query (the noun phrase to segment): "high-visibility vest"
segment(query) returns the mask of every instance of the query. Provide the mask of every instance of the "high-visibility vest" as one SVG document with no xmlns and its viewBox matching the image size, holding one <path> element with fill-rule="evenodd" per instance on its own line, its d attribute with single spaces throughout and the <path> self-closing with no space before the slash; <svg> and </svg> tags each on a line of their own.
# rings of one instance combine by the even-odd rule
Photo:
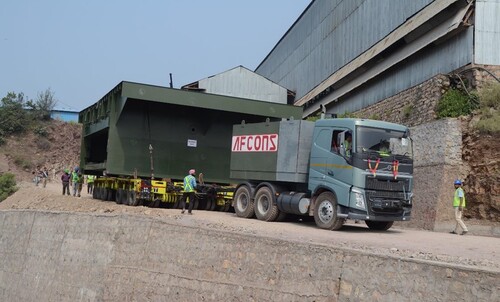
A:
<svg viewBox="0 0 500 302">
<path fill-rule="evenodd" d="M 79 181 L 79 177 L 77 172 L 72 172 L 72 182 L 76 182 L 75 183 Z"/>
<path fill-rule="evenodd" d="M 87 178 L 87 183 L 93 183 L 94 181 L 95 176 L 93 175 L 88 175 Z"/>
<path fill-rule="evenodd" d="M 184 192 L 193 192 L 195 191 L 194 188 L 191 183 L 193 179 L 195 183 L 196 181 L 196 180 L 193 175 L 189 175 L 184 178 Z"/>
<path fill-rule="evenodd" d="M 461 207 L 459 206 L 465 207 L 466 203 L 465 202 L 465 193 L 461 187 L 460 187 L 455 190 L 453 205 L 455 207 Z M 459 195 L 459 191 L 461 191 L 463 195 L 463 203 L 461 204 Z"/>
</svg>

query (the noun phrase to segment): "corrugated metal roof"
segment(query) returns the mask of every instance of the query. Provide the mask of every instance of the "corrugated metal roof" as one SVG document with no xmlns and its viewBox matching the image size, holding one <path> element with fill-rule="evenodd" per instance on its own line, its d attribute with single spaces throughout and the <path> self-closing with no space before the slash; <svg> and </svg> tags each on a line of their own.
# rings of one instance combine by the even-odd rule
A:
<svg viewBox="0 0 500 302">
<path fill-rule="evenodd" d="M 433 1 L 431 0 L 395 1 L 390 0 L 315 0 L 287 33 L 285 37 L 277 44 L 264 62 L 257 68 L 256 72 L 289 89 L 296 91 L 298 99 L 303 96 L 317 85 L 382 39 L 403 23 L 414 14 Z"/>
</svg>

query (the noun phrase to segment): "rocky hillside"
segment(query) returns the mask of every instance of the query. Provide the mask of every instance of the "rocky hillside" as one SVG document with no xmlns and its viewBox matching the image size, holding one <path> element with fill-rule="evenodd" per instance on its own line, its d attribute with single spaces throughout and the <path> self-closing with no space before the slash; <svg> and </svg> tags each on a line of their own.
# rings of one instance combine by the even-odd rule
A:
<svg viewBox="0 0 500 302">
<path fill-rule="evenodd" d="M 472 118 L 463 119 L 463 142 L 462 159 L 468 171 L 468 175 L 465 180 L 464 185 L 464 189 L 466 192 L 467 210 L 463 213 L 467 218 L 471 218 L 496 222 L 500 222 L 500 132 L 494 135 L 488 134 L 481 134 L 473 130 L 472 124 L 475 120 Z"/>
<path fill-rule="evenodd" d="M 81 125 L 76 123 L 69 123 L 57 120 L 42 122 L 35 130 L 29 130 L 18 136 L 11 136 L 6 139 L 6 144 L 0 146 L 0 173 L 5 172 L 13 173 L 18 181 L 27 181 L 33 179 L 32 172 L 38 167 L 47 167 L 50 177 L 58 179 L 62 170 L 79 165 L 81 138 Z"/>
</svg>

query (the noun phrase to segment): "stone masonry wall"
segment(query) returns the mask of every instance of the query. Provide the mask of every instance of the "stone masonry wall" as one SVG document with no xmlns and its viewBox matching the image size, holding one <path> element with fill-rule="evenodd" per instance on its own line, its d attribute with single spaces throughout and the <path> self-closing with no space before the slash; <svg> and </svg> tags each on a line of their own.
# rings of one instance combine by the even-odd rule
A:
<svg viewBox="0 0 500 302">
<path fill-rule="evenodd" d="M 60 213 L 62 212 L 0 211 L 0 296 L 3 301 L 382 301 L 492 301 L 498 298 L 499 272 L 474 269 L 428 261 L 377 255 L 359 251 L 283 240 L 182 226 L 173 221 L 129 215 Z"/>
<path fill-rule="evenodd" d="M 447 75 L 438 75 L 418 85 L 408 89 L 396 95 L 381 101 L 375 104 L 355 112 L 356 116 L 387 121 L 402 124 L 409 126 L 414 126 L 433 121 L 436 117 L 435 109 L 438 102 L 450 85 L 450 81 Z"/>
<path fill-rule="evenodd" d="M 404 225 L 412 227 L 421 228 L 429 230 L 433 230 L 437 221 L 449 221 L 454 219 L 453 212 L 451 206 L 451 200 L 454 190 L 453 181 L 458 178 L 463 179 L 462 154 L 462 139 L 461 122 L 456 119 L 443 119 L 410 128 L 413 141 L 414 153 L 414 192 L 412 220 Z"/>
</svg>

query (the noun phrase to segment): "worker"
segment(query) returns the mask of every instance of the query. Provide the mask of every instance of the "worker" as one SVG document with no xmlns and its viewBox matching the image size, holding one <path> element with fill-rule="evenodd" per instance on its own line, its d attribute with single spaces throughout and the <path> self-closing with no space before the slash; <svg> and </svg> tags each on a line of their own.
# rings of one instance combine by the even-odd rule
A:
<svg viewBox="0 0 500 302">
<path fill-rule="evenodd" d="M 459 180 L 455 180 L 454 184 L 455 188 L 455 191 L 453 201 L 453 205 L 456 223 L 454 230 L 449 233 L 454 234 L 459 234 L 457 233 L 458 229 L 458 226 L 460 226 L 462 230 L 462 231 L 461 235 L 465 235 L 468 231 L 467 227 L 466 226 L 462 220 L 462 212 L 466 205 L 464 190 L 462 188 L 462 182 Z"/>
<path fill-rule="evenodd" d="M 192 214 L 193 206 L 194 208 L 195 199 L 196 179 L 194 176 L 196 172 L 195 169 L 190 169 L 187 176 L 184 178 L 184 182 L 182 202 L 182 209 L 181 214 L 185 213 L 186 207 L 186 202 L 189 197 L 189 203 L 188 214 Z"/>
<path fill-rule="evenodd" d="M 69 184 L 71 180 L 71 176 L 69 172 L 69 169 L 65 169 L 63 175 L 61 176 L 61 180 L 63 187 L 63 194 L 64 196 L 67 192 L 68 197 L 70 195 L 70 191 Z"/>
<path fill-rule="evenodd" d="M 344 148 L 345 146 L 345 154 L 347 157 L 351 157 L 352 149 L 352 135 L 348 130 L 345 135 Z"/>
<path fill-rule="evenodd" d="M 71 174 L 71 184 L 73 191 L 73 196 L 76 196 L 78 192 L 79 184 L 79 167 L 75 167 Z"/>
<path fill-rule="evenodd" d="M 96 175 L 88 175 L 87 178 L 87 192 L 88 194 L 92 194 L 93 192 L 93 187 L 95 176 Z"/>
</svg>

